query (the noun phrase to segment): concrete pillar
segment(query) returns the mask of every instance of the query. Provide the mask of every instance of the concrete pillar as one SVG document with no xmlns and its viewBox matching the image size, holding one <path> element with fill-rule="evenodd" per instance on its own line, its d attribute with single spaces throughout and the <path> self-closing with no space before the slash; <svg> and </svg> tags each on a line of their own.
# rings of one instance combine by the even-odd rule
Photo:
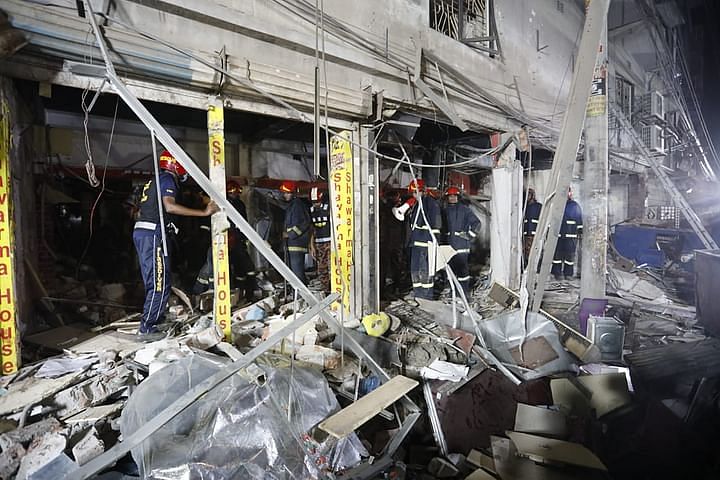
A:
<svg viewBox="0 0 720 480">
<path fill-rule="evenodd" d="M 492 173 L 491 231 L 491 253 L 490 258 L 493 280 L 513 290 L 517 290 L 520 285 L 521 261 L 522 254 L 521 233 L 523 178 L 523 170 L 520 162 L 516 160 L 516 147 L 513 142 L 502 152 Z M 502 145 L 511 134 L 504 134 L 499 141 Z"/>
<path fill-rule="evenodd" d="M 608 185 L 609 177 L 608 154 L 608 115 L 607 100 L 608 96 L 607 53 L 607 26 L 604 27 L 595 69 L 591 94 L 587 105 L 585 125 L 585 153 L 583 185 L 580 202 L 584 216 L 584 229 L 581 252 L 581 298 L 604 298 L 606 281 L 605 276 L 607 264 L 608 208 Z"/>
<path fill-rule="evenodd" d="M 214 214 L 211 218 L 214 293 L 214 315 L 215 321 L 223 331 L 226 339 L 231 340 L 231 318 L 229 254 L 227 230 L 229 226 L 227 215 L 221 211 Z M 218 192 L 226 192 L 225 159 L 224 112 L 222 99 L 218 97 L 210 97 L 208 107 L 209 164 L 209 176 L 213 186 Z"/>
</svg>

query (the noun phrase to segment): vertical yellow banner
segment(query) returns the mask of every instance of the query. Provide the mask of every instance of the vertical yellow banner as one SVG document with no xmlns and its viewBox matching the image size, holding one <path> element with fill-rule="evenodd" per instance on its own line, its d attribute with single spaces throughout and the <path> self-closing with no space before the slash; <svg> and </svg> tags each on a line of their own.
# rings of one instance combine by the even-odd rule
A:
<svg viewBox="0 0 720 480">
<path fill-rule="evenodd" d="M 231 313 L 228 238 L 227 232 L 228 224 L 225 212 L 218 212 L 212 216 L 213 275 L 214 281 L 214 315 L 215 321 L 223 331 L 226 340 L 231 340 Z M 216 97 L 211 99 L 208 109 L 209 154 L 210 162 L 209 168 L 210 178 L 215 188 L 224 195 L 225 191 L 224 123 L 224 113 L 222 100 Z"/>
<path fill-rule="evenodd" d="M 336 210 L 333 214 L 335 218 L 335 228 L 336 250 L 331 253 L 331 291 L 342 293 L 342 301 L 344 308 L 348 314 L 351 310 L 351 287 L 353 259 L 353 209 L 354 203 L 353 182 L 352 146 L 350 141 L 351 131 L 344 131 L 331 138 L 331 169 L 330 180 L 332 184 Z"/>
<path fill-rule="evenodd" d="M 15 373 L 18 368 L 18 349 L 14 290 L 13 247 L 13 225 L 10 207 L 10 148 L 11 144 L 9 119 L 10 114 L 7 102 L 3 99 L 0 108 L 0 349 L 1 373 L 5 375 Z"/>
</svg>

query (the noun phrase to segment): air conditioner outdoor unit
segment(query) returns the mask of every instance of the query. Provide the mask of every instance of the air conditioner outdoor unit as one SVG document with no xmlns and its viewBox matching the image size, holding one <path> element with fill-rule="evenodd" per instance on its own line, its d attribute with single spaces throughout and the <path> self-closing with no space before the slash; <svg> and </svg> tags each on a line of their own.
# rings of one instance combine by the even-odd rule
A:
<svg viewBox="0 0 720 480">
<path fill-rule="evenodd" d="M 643 142 L 650 152 L 655 153 L 664 154 L 665 150 L 664 139 L 662 133 L 663 131 L 661 127 L 656 125 L 642 125 L 641 135 Z"/>
<path fill-rule="evenodd" d="M 664 120 L 664 98 L 658 91 L 653 91 L 642 96 L 642 110 L 645 117 L 649 117 L 653 119 Z"/>
</svg>

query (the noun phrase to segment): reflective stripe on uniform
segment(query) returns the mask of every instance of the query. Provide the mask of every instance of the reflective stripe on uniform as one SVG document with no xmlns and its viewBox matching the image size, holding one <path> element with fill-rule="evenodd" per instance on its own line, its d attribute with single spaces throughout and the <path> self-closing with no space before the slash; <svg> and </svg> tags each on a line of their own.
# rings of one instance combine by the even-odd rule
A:
<svg viewBox="0 0 720 480">
<path fill-rule="evenodd" d="M 326 243 L 331 241 L 331 238 L 329 237 L 322 237 L 324 238 L 319 238 L 315 239 L 315 243 Z"/>
<path fill-rule="evenodd" d="M 566 220 L 566 223 L 569 225 L 576 225 L 577 223 L 577 221 L 573 220 Z"/>
<path fill-rule="evenodd" d="M 201 225 L 200 228 L 201 230 L 205 230 L 209 231 L 211 230 L 210 226 L 206 225 Z"/>
<path fill-rule="evenodd" d="M 307 248 L 306 247 L 296 246 L 288 246 L 288 251 L 291 252 L 307 252 Z"/>
<path fill-rule="evenodd" d="M 566 265 L 573 266 L 574 264 L 574 262 L 568 261 L 564 261 L 565 266 Z"/>
<path fill-rule="evenodd" d="M 553 260 L 552 263 L 555 264 L 561 264 L 564 262 L 561 260 Z"/>
<path fill-rule="evenodd" d="M 290 231 L 294 231 L 298 236 L 302 235 L 302 231 L 296 226 L 292 226 L 294 227 L 288 228 L 288 232 Z"/>
<path fill-rule="evenodd" d="M 413 288 L 432 288 L 434 285 L 434 283 L 413 283 Z"/>
<path fill-rule="evenodd" d="M 470 280 L 471 277 L 469 275 L 464 277 L 459 277 L 458 280 L 459 281 L 461 282 Z"/>
<path fill-rule="evenodd" d="M 428 247 L 428 242 L 423 242 L 415 241 L 414 244 L 414 246 L 423 247 Z"/>
<path fill-rule="evenodd" d="M 158 225 L 152 222 L 143 221 L 139 221 L 135 223 L 135 227 L 133 228 L 140 229 L 155 230 L 157 226 Z"/>
<path fill-rule="evenodd" d="M 468 233 L 471 237 L 475 238 L 477 236 L 475 232 L 471 231 L 468 231 Z"/>
<path fill-rule="evenodd" d="M 459 249 L 455 251 L 457 252 L 455 253 L 469 253 L 470 251 L 470 249 Z"/>
<path fill-rule="evenodd" d="M 532 219 L 530 220 L 532 223 L 536 223 L 535 224 L 539 223 L 539 220 L 537 219 Z"/>
<path fill-rule="evenodd" d="M 576 234 L 571 234 L 567 233 L 569 234 L 565 234 L 565 238 L 576 238 L 579 236 Z"/>
<path fill-rule="evenodd" d="M 203 285 L 207 285 L 209 282 L 208 280 L 204 278 L 198 277 L 196 281 L 199 283 Z"/>
</svg>

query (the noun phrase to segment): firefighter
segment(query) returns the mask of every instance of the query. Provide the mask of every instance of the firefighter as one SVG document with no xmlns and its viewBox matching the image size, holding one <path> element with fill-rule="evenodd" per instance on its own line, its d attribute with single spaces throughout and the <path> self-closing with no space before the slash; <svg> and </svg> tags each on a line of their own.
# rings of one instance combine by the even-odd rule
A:
<svg viewBox="0 0 720 480">
<path fill-rule="evenodd" d="M 476 238 L 476 230 L 480 222 L 476 216 L 467 205 L 459 203 L 460 190 L 454 186 L 450 186 L 446 191 L 447 204 L 444 211 L 444 216 L 448 242 L 456 252 L 448 263 L 460 283 L 466 295 L 469 293 L 470 277 L 468 260 L 472 241 Z"/>
<path fill-rule="evenodd" d="M 416 298 L 432 299 L 434 286 L 434 272 L 429 272 L 428 255 L 429 246 L 433 241 L 432 232 L 437 240 L 440 234 L 442 219 L 441 209 L 437 201 L 432 197 L 427 195 L 424 180 L 416 179 L 409 184 L 408 189 L 413 195 L 415 203 L 410 214 L 410 227 L 411 231 L 409 240 L 411 249 L 411 274 L 413 285 L 413 291 Z M 422 213 L 420 206 L 422 204 Z"/>
<path fill-rule="evenodd" d="M 229 264 L 231 272 L 231 284 L 234 288 L 238 288 L 241 298 L 251 298 L 254 290 L 254 266 L 249 256 L 245 237 L 235 225 L 228 230 Z M 199 294 L 208 290 L 213 282 L 212 238 L 210 234 L 210 244 L 207 251 L 206 260 L 199 272 L 192 290 L 193 294 Z M 243 218 L 247 220 L 246 206 L 240 197 L 243 190 L 237 182 L 231 180 L 226 183 L 226 192 L 228 200 Z M 209 221 L 199 227 L 210 233 L 211 229 Z"/>
<path fill-rule="evenodd" d="M 210 201 L 204 209 L 192 209 L 176 203 L 179 182 L 184 182 L 187 178 L 187 172 L 166 149 L 160 156 L 159 161 L 160 172 L 159 177 L 159 190 L 154 178 L 148 181 L 143 188 L 139 204 L 139 212 L 133 233 L 133 239 L 137 252 L 145 290 L 145 299 L 142 318 L 138 333 L 147 334 L 157 332 L 157 325 L 163 321 L 170 292 L 170 240 L 166 241 L 169 250 L 164 254 L 161 229 L 165 227 L 169 237 L 176 233 L 172 220 L 174 215 L 198 217 L 208 217 L 219 210 L 216 204 Z M 163 218 L 165 225 L 161 223 L 158 201 L 158 189 L 162 198 Z"/>
<path fill-rule="evenodd" d="M 320 191 L 317 187 L 313 187 L 310 193 L 310 197 L 312 204 L 310 208 L 310 215 L 313 226 L 313 256 L 316 261 L 318 277 L 322 287 L 322 291 L 326 293 L 330 293 L 330 263 L 331 241 L 331 229 L 329 204 L 325 200 L 325 192 Z"/>
<path fill-rule="evenodd" d="M 256 273 L 254 264 L 249 254 L 247 244 L 247 239 L 237 226 L 233 225 L 228 232 L 228 243 L 229 249 L 231 274 L 236 285 L 240 290 L 241 297 L 251 300 L 256 284 Z M 247 212 L 246 207 L 241 198 L 243 191 L 243 187 L 233 179 L 227 182 L 226 190 L 228 200 L 235 209 L 239 212 L 243 219 L 247 220 Z"/>
<path fill-rule="evenodd" d="M 305 256 L 308 250 L 312 227 L 311 219 L 304 203 L 301 199 L 297 198 L 295 194 L 297 189 L 295 182 L 287 181 L 283 181 L 279 189 L 282 192 L 284 200 L 289 203 L 285 213 L 283 237 L 285 239 L 287 256 L 287 264 L 296 276 L 306 285 L 305 268 Z"/>
<path fill-rule="evenodd" d="M 527 264 L 530 252 L 539 221 L 540 214 L 543 204 L 537 201 L 535 192 L 533 188 L 528 188 L 523 226 L 523 234 L 524 238 L 523 249 L 524 262 L 526 266 Z"/>
<path fill-rule="evenodd" d="M 407 264 L 405 252 L 407 224 L 403 220 L 399 220 L 393 213 L 393 208 L 400 207 L 402 203 L 400 195 L 397 191 L 389 190 L 384 193 L 379 210 L 379 221 L 380 279 L 381 297 L 387 298 L 400 294 L 407 281 Z M 393 281 L 389 287 L 385 286 L 388 276 Z"/>
<path fill-rule="evenodd" d="M 569 187 L 567 195 L 567 199 L 558 241 L 553 261 L 552 272 L 556 280 L 561 280 L 563 275 L 568 280 L 572 278 L 574 274 L 574 268 L 575 256 L 578 239 L 581 236 L 583 227 L 582 212 L 580 205 L 573 198 L 573 191 Z"/>
</svg>

